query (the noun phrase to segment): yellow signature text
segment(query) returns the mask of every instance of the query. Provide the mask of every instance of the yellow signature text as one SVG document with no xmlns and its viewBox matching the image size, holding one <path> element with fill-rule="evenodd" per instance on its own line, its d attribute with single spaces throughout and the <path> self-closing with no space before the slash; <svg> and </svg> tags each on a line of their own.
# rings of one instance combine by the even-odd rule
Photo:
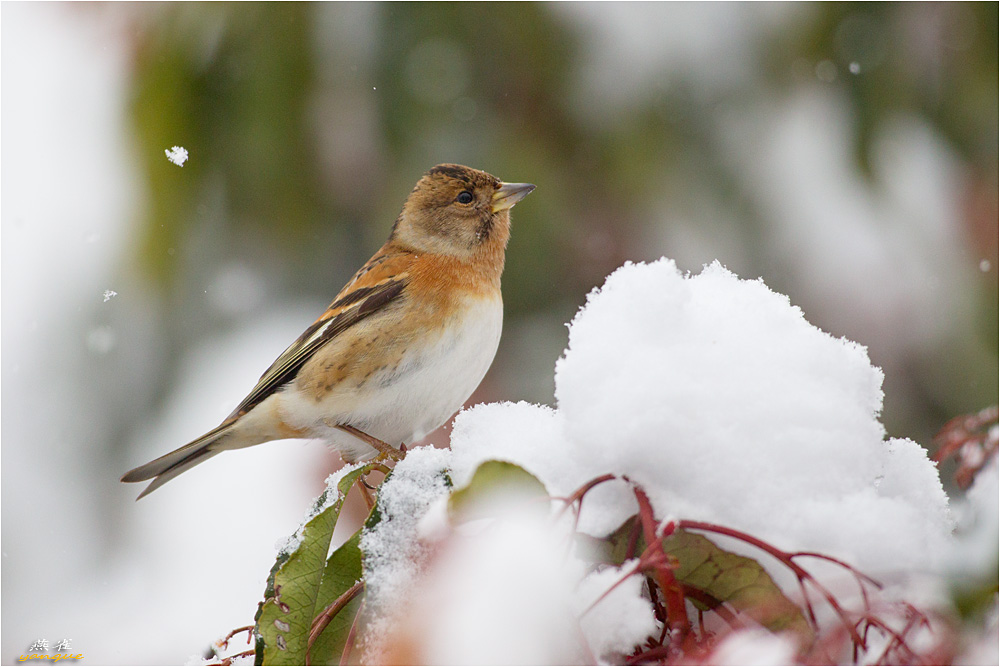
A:
<svg viewBox="0 0 1000 667">
<path fill-rule="evenodd" d="M 84 658 L 84 654 L 55 653 L 57 654 L 24 654 L 19 657 L 17 661 L 36 660 L 49 660 L 55 662 L 68 659 L 75 660 L 80 660 Z"/>
</svg>

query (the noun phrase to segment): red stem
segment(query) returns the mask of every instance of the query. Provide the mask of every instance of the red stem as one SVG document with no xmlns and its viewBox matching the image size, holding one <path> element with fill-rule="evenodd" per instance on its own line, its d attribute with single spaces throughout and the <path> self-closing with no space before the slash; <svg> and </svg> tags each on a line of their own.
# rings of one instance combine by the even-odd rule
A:
<svg viewBox="0 0 1000 667">
<path fill-rule="evenodd" d="M 248 636 L 247 643 L 249 644 L 252 636 L 252 632 L 255 627 L 254 625 L 247 625 L 230 631 L 221 641 L 219 644 L 220 648 L 227 649 L 229 641 L 236 635 L 244 632 L 248 632 Z"/>
<path fill-rule="evenodd" d="M 905 651 L 909 658 L 924 665 L 924 661 L 907 644 L 905 637 L 922 615 L 911 615 L 902 631 L 897 632 L 890 628 L 886 623 L 876 616 L 866 615 L 858 623 L 864 622 L 868 626 L 877 627 L 891 638 L 879 658 L 874 664 L 881 665 L 888 664 L 887 659 L 892 651 L 898 649 Z"/>
<path fill-rule="evenodd" d="M 806 581 L 812 584 L 827 602 L 848 630 L 855 645 L 862 648 L 867 645 L 850 620 L 846 612 L 840 605 L 834 596 L 808 572 L 792 560 L 791 555 L 757 538 L 743 532 L 709 523 L 694 521 L 682 520 L 677 523 L 679 528 L 705 531 L 723 535 L 745 542 L 760 549 L 776 558 L 795 573 L 801 582 Z"/>
<path fill-rule="evenodd" d="M 209 667 L 226 667 L 232 665 L 232 661 L 237 658 L 248 657 L 255 655 L 255 649 L 251 649 L 228 657 L 221 660 L 217 663 L 209 663 Z"/>
<path fill-rule="evenodd" d="M 637 665 L 662 659 L 669 658 L 674 650 L 669 646 L 658 646 L 634 656 L 627 660 L 626 665 Z"/>
<path fill-rule="evenodd" d="M 690 620 L 687 615 L 683 591 L 673 574 L 672 569 L 666 565 L 669 561 L 656 530 L 657 527 L 650 501 L 643 490 L 636 486 L 634 492 L 639 504 L 639 515 L 648 547 L 643 555 L 642 560 L 647 559 L 647 553 L 662 564 L 653 568 L 652 574 L 664 596 L 669 628 L 680 631 L 681 639 L 691 631 Z"/>
<path fill-rule="evenodd" d="M 581 618 L 588 613 L 609 595 L 614 590 L 629 578 L 639 573 L 642 569 L 642 563 L 638 563 L 634 568 L 624 575 L 619 578 L 612 586 L 605 591 L 579 615 Z"/>
<path fill-rule="evenodd" d="M 576 503 L 582 504 L 583 497 L 592 489 L 602 483 L 616 479 L 616 476 L 612 474 L 605 474 L 590 481 L 579 488 L 566 498 L 552 498 L 555 500 L 561 500 L 566 504 L 560 512 L 560 515 Z"/>
<path fill-rule="evenodd" d="M 729 625 L 734 629 L 741 629 L 747 626 L 740 621 L 738 614 L 727 607 L 726 603 L 717 599 L 709 594 L 705 592 L 695 588 L 684 585 L 682 587 L 685 596 L 691 599 L 699 602 L 717 614 Z M 702 613 L 699 609 L 699 622 L 701 622 Z M 705 630 L 702 626 L 702 633 L 704 636 Z"/>
<path fill-rule="evenodd" d="M 356 634 L 360 619 L 364 606 L 363 602 L 358 610 L 347 636 L 339 665 L 343 666 L 349 664 L 349 657 L 354 645 Z"/>
<path fill-rule="evenodd" d="M 312 646 L 332 620 L 364 587 L 364 580 L 360 580 L 324 609 L 322 613 L 313 620 L 307 643 L 306 657 L 305 661 L 307 665 L 311 664 L 310 652 Z"/>
</svg>

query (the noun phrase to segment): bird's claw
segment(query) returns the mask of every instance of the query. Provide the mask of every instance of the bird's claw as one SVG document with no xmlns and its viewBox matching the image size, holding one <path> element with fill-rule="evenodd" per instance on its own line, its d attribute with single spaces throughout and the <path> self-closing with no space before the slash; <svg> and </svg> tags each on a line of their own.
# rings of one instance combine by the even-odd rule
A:
<svg viewBox="0 0 1000 667">
<path fill-rule="evenodd" d="M 375 457 L 374 462 L 379 463 L 389 460 L 396 462 L 405 457 L 405 445 L 401 445 L 401 449 L 397 449 L 385 442 L 368 434 L 353 426 L 344 424 L 333 424 L 331 425 L 352 435 L 366 443 L 380 453 Z"/>
<path fill-rule="evenodd" d="M 384 450 L 380 450 L 379 454 L 373 459 L 373 463 L 383 463 L 390 460 L 397 462 L 405 458 L 406 450 L 398 450 L 390 446 L 389 449 Z"/>
</svg>

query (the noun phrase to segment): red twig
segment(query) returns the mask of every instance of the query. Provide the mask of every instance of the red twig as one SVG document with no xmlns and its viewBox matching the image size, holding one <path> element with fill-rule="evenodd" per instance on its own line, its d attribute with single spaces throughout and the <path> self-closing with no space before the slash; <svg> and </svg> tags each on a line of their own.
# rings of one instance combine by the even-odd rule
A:
<svg viewBox="0 0 1000 667">
<path fill-rule="evenodd" d="M 354 485 L 358 488 L 359 492 L 362 496 L 368 511 L 370 512 L 374 506 L 375 502 L 369 491 L 372 487 L 369 487 L 363 475 L 357 478 Z"/>
<path fill-rule="evenodd" d="M 808 582 L 817 590 L 848 630 L 852 640 L 857 647 L 866 648 L 865 639 L 860 635 L 846 612 L 834 596 L 807 571 L 796 563 L 792 558 L 790 553 L 781 550 L 751 535 L 732 529 L 704 522 L 682 520 L 678 524 L 679 528 L 705 531 L 727 536 L 742 541 L 758 548 L 774 557 L 791 570 L 799 580 L 804 590 L 804 582 Z M 805 604 L 812 610 L 808 598 Z M 813 620 L 815 616 L 810 610 L 810 616 Z"/>
<path fill-rule="evenodd" d="M 747 626 L 739 618 L 738 612 L 731 610 L 726 603 L 717 599 L 704 591 L 683 584 L 682 587 L 685 597 L 697 601 L 720 616 L 727 624 L 734 629 L 741 629 Z M 702 634 L 705 636 L 706 632 L 702 622 L 702 613 L 700 609 L 698 611 Z"/>
<path fill-rule="evenodd" d="M 347 637 L 339 664 L 342 666 L 349 664 L 349 660 L 350 654 L 353 649 L 360 618 L 365 604 L 363 602 L 353 621 Z"/>
<path fill-rule="evenodd" d="M 305 661 L 307 665 L 311 664 L 310 654 L 311 648 L 315 642 L 332 620 L 363 588 L 364 584 L 363 580 L 359 580 L 333 602 L 325 608 L 323 612 L 313 620 L 308 639 Z"/>
<path fill-rule="evenodd" d="M 619 578 L 612 586 L 605 591 L 580 614 L 581 617 L 587 614 L 610 594 L 614 590 L 628 579 L 642 571 L 642 563 L 640 562 L 627 573 Z"/>
<path fill-rule="evenodd" d="M 883 590 L 883 585 L 878 581 L 871 577 L 861 572 L 847 563 L 838 559 L 821 553 L 800 551 L 788 554 L 789 558 L 806 557 L 822 560 L 835 564 L 851 573 L 857 582 L 865 610 L 870 609 L 871 605 L 868 590 L 865 584 L 869 584 L 879 590 Z"/>
<path fill-rule="evenodd" d="M 661 538 L 657 533 L 657 525 L 649 499 L 641 488 L 634 486 L 634 492 L 639 505 L 639 515 L 647 545 L 640 562 L 648 565 L 652 570 L 652 575 L 664 596 L 668 625 L 671 631 L 679 631 L 681 641 L 691 632 L 690 620 L 687 615 L 683 591 L 673 574 L 672 561 L 663 550 Z"/>
<path fill-rule="evenodd" d="M 638 654 L 626 661 L 626 665 L 638 665 L 664 659 L 669 658 L 674 651 L 670 646 L 666 646 L 660 645 Z"/>
<path fill-rule="evenodd" d="M 805 581 L 801 578 L 797 579 L 803 599 L 808 618 L 814 627 L 818 627 L 819 623 L 815 614 L 815 610 L 809 597 L 809 592 L 805 584 Z"/>
<path fill-rule="evenodd" d="M 222 649 L 227 649 L 229 642 L 234 636 L 243 632 L 248 632 L 247 641 L 248 645 L 252 638 L 252 632 L 256 626 L 252 625 L 248 625 L 232 630 L 221 640 L 217 642 L 217 646 Z"/>
<path fill-rule="evenodd" d="M 662 645 L 666 638 L 669 628 L 667 612 L 660 598 L 659 591 L 654 580 L 647 573 L 646 578 L 647 588 L 654 607 L 654 616 L 662 625 L 662 629 L 657 641 L 651 645 Z"/>
<path fill-rule="evenodd" d="M 255 650 L 251 649 L 222 659 L 217 663 L 209 663 L 209 667 L 226 667 L 232 665 L 232 661 L 237 658 L 248 657 L 255 655 Z"/>
<path fill-rule="evenodd" d="M 935 437 L 939 448 L 931 458 L 938 464 L 950 457 L 955 457 L 959 465 L 955 473 L 955 480 L 959 487 L 964 489 L 971 485 L 977 473 L 985 467 L 997 454 L 999 444 L 996 427 L 1000 414 L 1000 409 L 996 406 L 991 406 L 975 414 L 959 416 L 947 422 Z"/>
<path fill-rule="evenodd" d="M 861 572 L 849 564 L 839 559 L 820 553 L 814 552 L 800 551 L 798 552 L 792 552 L 788 553 L 789 558 L 806 557 L 814 558 L 833 563 L 852 573 L 859 582 L 866 582 L 880 589 L 884 588 L 882 584 L 873 578 Z"/>
<path fill-rule="evenodd" d="M 889 659 L 895 650 L 903 653 L 908 663 L 930 664 L 910 647 L 906 640 L 907 635 L 917 627 L 923 627 L 930 628 L 929 620 L 926 616 L 911 605 L 906 605 L 906 623 L 902 629 L 898 631 L 894 630 L 881 618 L 868 611 L 857 623 L 864 624 L 866 628 L 875 627 L 889 637 L 889 641 L 880 656 L 873 664 L 880 665 L 890 664 Z"/>
<path fill-rule="evenodd" d="M 616 476 L 612 474 L 606 474 L 592 480 L 583 485 L 567 497 L 554 497 L 553 500 L 559 500 L 565 503 L 564 507 L 557 516 L 561 516 L 568 509 L 576 505 L 582 505 L 583 497 L 592 489 L 602 483 L 616 479 Z"/>
</svg>

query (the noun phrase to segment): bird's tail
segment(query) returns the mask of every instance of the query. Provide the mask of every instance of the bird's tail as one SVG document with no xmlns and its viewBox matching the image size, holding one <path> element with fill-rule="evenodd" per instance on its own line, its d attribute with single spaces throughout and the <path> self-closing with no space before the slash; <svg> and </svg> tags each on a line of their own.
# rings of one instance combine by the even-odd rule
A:
<svg viewBox="0 0 1000 667">
<path fill-rule="evenodd" d="M 139 500 L 175 477 L 221 452 L 217 445 L 218 441 L 227 436 L 236 424 L 236 420 L 226 422 L 195 440 L 169 453 L 126 473 L 122 476 L 121 481 L 128 483 L 153 480 L 136 499 Z"/>
</svg>

